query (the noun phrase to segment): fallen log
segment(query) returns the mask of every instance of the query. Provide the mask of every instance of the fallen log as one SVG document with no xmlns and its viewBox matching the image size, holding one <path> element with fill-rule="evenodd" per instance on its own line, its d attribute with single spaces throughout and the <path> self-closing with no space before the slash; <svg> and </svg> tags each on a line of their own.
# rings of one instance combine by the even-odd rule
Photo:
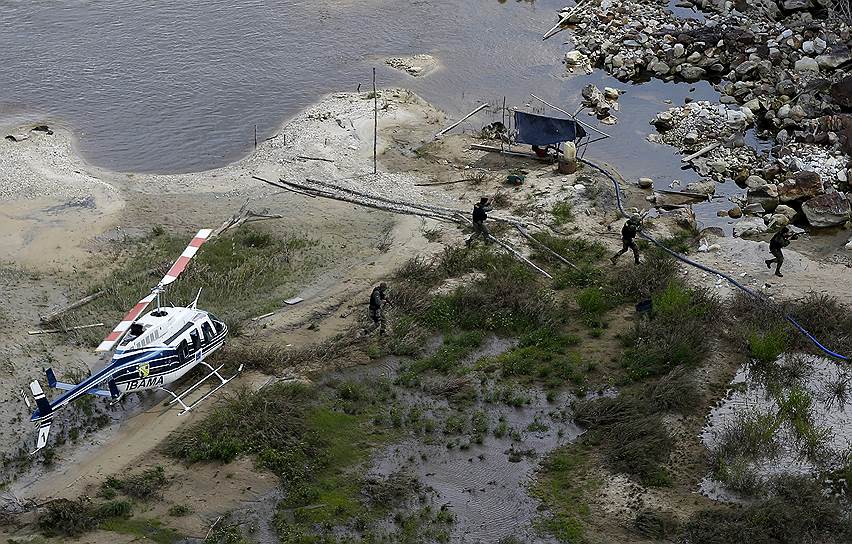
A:
<svg viewBox="0 0 852 544">
<path fill-rule="evenodd" d="M 91 295 L 85 297 L 65 307 L 40 317 L 40 321 L 43 325 L 49 323 L 55 320 L 63 314 L 75 309 L 83 306 L 99 298 L 105 294 L 105 291 L 101 290 Z"/>
</svg>

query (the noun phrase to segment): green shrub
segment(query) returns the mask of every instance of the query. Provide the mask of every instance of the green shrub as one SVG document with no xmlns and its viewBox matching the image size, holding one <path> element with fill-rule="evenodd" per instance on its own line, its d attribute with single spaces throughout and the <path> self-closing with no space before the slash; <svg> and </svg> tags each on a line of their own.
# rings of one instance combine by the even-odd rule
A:
<svg viewBox="0 0 852 544">
<path fill-rule="evenodd" d="M 139 500 L 148 500 L 160 497 L 160 491 L 167 483 L 164 469 L 159 465 L 136 474 L 121 478 L 114 476 L 109 476 L 102 485 L 102 491 L 108 494 L 110 490 L 120 491 L 129 497 Z"/>
<path fill-rule="evenodd" d="M 574 220 L 573 209 L 573 205 L 567 199 L 553 204 L 551 211 L 556 225 L 562 225 L 570 222 Z"/>
<path fill-rule="evenodd" d="M 751 357 L 760 362 L 766 364 L 774 362 L 787 348 L 788 344 L 788 337 L 786 332 L 780 328 L 775 328 L 763 333 L 753 332 L 749 338 L 749 350 Z"/>
<path fill-rule="evenodd" d="M 578 293 L 576 300 L 584 320 L 589 326 L 601 326 L 604 314 L 609 310 L 610 305 L 601 289 L 594 287 L 588 287 Z"/>
</svg>

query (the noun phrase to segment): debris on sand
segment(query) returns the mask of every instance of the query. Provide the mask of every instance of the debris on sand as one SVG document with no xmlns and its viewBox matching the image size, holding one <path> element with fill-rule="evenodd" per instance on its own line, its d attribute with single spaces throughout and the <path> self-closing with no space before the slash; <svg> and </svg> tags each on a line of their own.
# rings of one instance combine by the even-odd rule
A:
<svg viewBox="0 0 852 544">
<path fill-rule="evenodd" d="M 385 63 L 389 66 L 398 70 L 405 72 L 414 77 L 418 77 L 426 75 L 437 67 L 438 61 L 434 56 L 426 54 L 419 54 L 407 57 L 394 57 L 386 59 Z"/>
</svg>

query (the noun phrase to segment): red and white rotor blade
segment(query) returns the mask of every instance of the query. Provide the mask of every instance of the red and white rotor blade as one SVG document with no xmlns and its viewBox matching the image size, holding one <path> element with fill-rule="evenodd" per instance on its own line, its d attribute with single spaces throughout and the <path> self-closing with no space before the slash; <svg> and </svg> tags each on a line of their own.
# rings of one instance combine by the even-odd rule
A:
<svg viewBox="0 0 852 544">
<path fill-rule="evenodd" d="M 213 229 L 202 229 L 196 235 L 180 256 L 172 266 L 162 280 L 159 285 L 161 287 L 169 284 L 176 280 L 185 269 L 190 260 L 194 257 L 197 252 L 199 247 L 210 237 Z"/>
<path fill-rule="evenodd" d="M 132 325 L 141 315 L 147 307 L 156 297 L 156 290 L 139 301 L 126 315 L 110 334 L 97 346 L 96 351 L 110 351 Z M 197 252 L 199 247 L 210 237 L 212 229 L 201 229 L 159 283 L 157 288 L 161 288 L 176 280 L 185 269 L 188 263 Z"/>
<path fill-rule="evenodd" d="M 110 334 L 102 341 L 96 349 L 96 351 L 107 351 L 111 350 L 129 328 L 134 321 L 142 314 L 147 307 L 156 297 L 156 293 L 152 293 L 138 302 L 126 315 Z"/>
</svg>

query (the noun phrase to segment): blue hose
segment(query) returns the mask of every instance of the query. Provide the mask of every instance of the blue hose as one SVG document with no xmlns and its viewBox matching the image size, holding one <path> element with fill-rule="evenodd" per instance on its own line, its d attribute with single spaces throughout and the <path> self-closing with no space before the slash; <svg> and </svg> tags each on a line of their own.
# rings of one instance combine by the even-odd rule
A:
<svg viewBox="0 0 852 544">
<path fill-rule="evenodd" d="M 741 284 L 731 276 L 694 261 L 668 248 L 644 232 L 640 230 L 639 235 L 675 258 L 694 267 L 722 278 L 749 295 L 761 301 L 772 302 L 761 293 L 753 290 Z M 817 348 L 830 357 L 844 361 L 850 361 L 849 357 L 837 353 L 827 348 L 790 315 L 784 315 L 785 319 L 812 342 Z M 617 180 L 605 169 L 590 161 L 583 158 L 578 158 L 579 161 L 592 167 L 606 176 L 614 184 L 617 203 L 619 211 L 624 217 L 628 215 L 623 207 L 621 190 Z"/>
</svg>

